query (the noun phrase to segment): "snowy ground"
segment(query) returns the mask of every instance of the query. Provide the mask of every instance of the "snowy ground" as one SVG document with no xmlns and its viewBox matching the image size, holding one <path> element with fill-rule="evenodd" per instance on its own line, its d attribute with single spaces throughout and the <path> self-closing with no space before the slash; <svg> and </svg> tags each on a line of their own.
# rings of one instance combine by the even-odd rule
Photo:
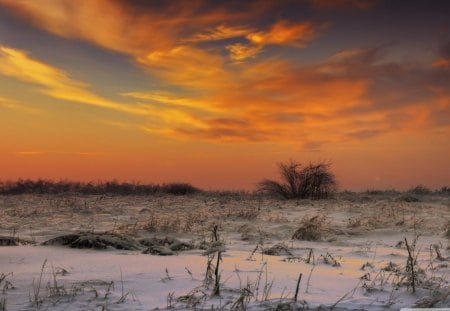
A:
<svg viewBox="0 0 450 311">
<path fill-rule="evenodd" d="M 403 307 L 445 307 L 450 305 L 450 205 L 448 197 L 421 197 L 419 202 L 406 202 L 407 198 L 401 196 L 349 194 L 333 200 L 319 201 L 283 201 L 249 196 L 218 193 L 214 195 L 143 197 L 83 196 L 40 196 L 36 195 L 0 196 L 0 235 L 5 240 L 28 241 L 36 244 L 0 247 L 0 310 L 151 310 L 156 308 L 205 309 L 293 310 L 297 308 L 351 310 L 397 310 Z M 109 247 L 103 250 L 73 248 L 57 245 L 39 245 L 48 240 L 65 234 L 80 233 L 108 233 L 135 241 L 145 238 L 175 238 L 193 248 L 189 250 L 175 250 L 172 256 L 161 256 L 142 253 L 147 247 L 141 245 L 139 249 L 120 250 Z M 218 251 L 223 256 L 217 271 L 220 276 L 220 295 L 213 295 Z M 414 274 L 407 268 L 408 258 L 405 237 L 417 262 L 414 266 Z M 214 241 L 212 229 L 216 225 L 219 241 Z M 300 273 L 301 278 L 295 304 L 294 298 Z M 207 277 L 208 258 L 211 262 L 211 274 Z M 416 286 L 414 294 L 411 284 L 412 274 Z M 296 232 L 299 239 L 291 239 Z"/>
</svg>

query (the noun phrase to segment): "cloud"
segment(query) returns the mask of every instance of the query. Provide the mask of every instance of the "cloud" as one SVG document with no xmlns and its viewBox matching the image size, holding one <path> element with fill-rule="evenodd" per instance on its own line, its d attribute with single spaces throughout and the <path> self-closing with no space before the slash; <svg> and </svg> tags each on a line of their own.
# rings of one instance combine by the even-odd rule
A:
<svg viewBox="0 0 450 311">
<path fill-rule="evenodd" d="M 138 62 L 144 65 L 150 70 L 152 74 L 167 82 L 174 85 L 200 90 L 216 89 L 221 88 L 225 85 L 230 84 L 233 80 L 230 72 L 225 68 L 223 57 L 192 46 L 185 46 L 177 46 L 168 50 L 154 51 L 138 59 Z"/>
<path fill-rule="evenodd" d="M 153 62 L 142 61 L 150 55 L 171 54 L 179 50 L 196 49 L 195 45 L 199 43 L 232 39 L 240 40 L 235 42 L 226 42 L 221 48 L 229 50 L 231 59 L 241 61 L 247 58 L 255 57 L 267 45 L 288 45 L 302 47 L 316 36 L 317 30 L 324 27 L 307 21 L 303 22 L 282 20 L 276 21 L 270 26 L 257 25 L 258 18 L 266 15 L 274 9 L 283 7 L 286 3 L 274 3 L 270 1 L 258 1 L 258 3 L 215 3 L 215 5 L 202 1 L 190 2 L 188 6 L 185 2 L 173 2 L 159 5 L 148 3 L 137 6 L 131 2 L 113 0 L 105 1 L 80 0 L 75 2 L 70 0 L 44 0 L 40 2 L 21 0 L 0 0 L 0 4 L 38 27 L 61 37 L 82 39 L 98 46 L 129 55 L 152 71 Z M 159 58 L 158 63 L 164 62 L 164 58 Z M 207 51 L 210 56 L 215 52 Z M 220 57 L 220 53 L 216 53 L 215 57 Z"/>
<path fill-rule="evenodd" d="M 437 59 L 433 62 L 432 66 L 438 68 L 450 68 L 450 58 L 446 58 L 442 57 Z"/>
<path fill-rule="evenodd" d="M 229 50 L 231 59 L 237 61 L 241 61 L 245 59 L 254 57 L 261 52 L 264 46 L 269 45 L 289 45 L 299 47 L 304 47 L 306 43 L 310 41 L 316 36 L 318 28 L 323 28 L 324 25 L 318 25 L 311 22 L 289 22 L 285 20 L 281 20 L 276 22 L 264 30 L 258 30 L 254 28 L 240 26 L 230 27 L 221 25 L 214 29 L 203 33 L 199 33 L 184 41 L 191 42 L 198 42 L 213 41 L 234 38 L 246 39 L 248 43 L 238 42 L 226 45 L 226 49 Z"/>
<path fill-rule="evenodd" d="M 343 8 L 354 8 L 366 10 L 371 8 L 380 0 L 309 0 L 311 4 L 315 7 L 319 9 L 323 9 L 328 10 Z"/>
<path fill-rule="evenodd" d="M 14 152 L 15 155 L 24 156 L 38 156 L 50 154 L 64 155 L 83 156 L 103 156 L 110 155 L 110 153 L 98 152 L 85 151 L 77 152 L 59 151 L 51 150 L 44 150 L 46 151 L 38 150 L 27 150 L 23 151 L 18 151 Z"/>
<path fill-rule="evenodd" d="M 272 58 L 239 65 L 234 73 L 221 63 L 222 59 L 209 56 L 198 49 L 183 46 L 165 53 L 149 55 L 144 61 L 158 68 L 158 72 L 166 79 L 187 88 L 177 92 L 159 91 L 141 91 L 129 92 L 121 95 L 142 103 L 136 104 L 124 104 L 111 101 L 94 94 L 85 83 L 73 79 L 64 71 L 34 59 L 23 51 L 1 46 L 0 59 L 0 73 L 35 84 L 39 91 L 52 97 L 144 116 L 140 122 L 131 128 L 176 139 L 193 140 L 252 142 L 274 141 L 288 143 L 299 141 L 312 142 L 320 141 L 322 150 L 327 143 L 357 140 L 366 140 L 394 131 L 415 130 L 449 126 L 448 122 L 441 116 L 448 116 L 450 108 L 448 104 L 449 93 L 445 83 L 449 77 L 436 68 L 426 69 L 414 64 L 385 62 L 382 53 L 376 49 L 362 49 L 341 51 L 316 64 L 293 66 L 289 61 Z M 182 68 L 184 56 L 190 58 L 189 66 Z M 307 143 L 304 148 L 317 150 Z M 184 77 L 176 76 L 172 69 L 178 74 L 183 73 Z M 221 69 L 214 73 L 215 68 Z"/>
<path fill-rule="evenodd" d="M 317 67 L 317 72 L 324 77 L 335 78 L 365 79 L 367 82 L 367 88 L 360 104 L 354 107 L 342 107 L 349 110 L 347 112 L 353 111 L 357 113 L 363 113 L 373 111 L 393 111 L 404 108 L 423 105 L 426 102 L 432 103 L 436 101 L 439 92 L 447 93 L 450 91 L 448 87 L 450 80 L 450 73 L 436 68 L 427 68 L 416 63 L 387 61 L 384 56 L 387 54 L 388 47 L 376 47 L 378 48 L 351 50 L 340 52 L 332 56 Z"/>
<path fill-rule="evenodd" d="M 236 44 L 229 45 L 226 47 L 228 51 L 229 49 L 230 54 L 230 58 L 235 61 L 242 61 L 246 59 L 254 57 L 261 52 L 261 51 L 263 47 L 260 45 L 248 45 L 240 43 L 234 43 Z"/>
<path fill-rule="evenodd" d="M 232 26 L 220 25 L 206 32 L 194 34 L 191 38 L 183 39 L 184 42 L 202 42 L 222 40 L 227 39 L 240 37 L 244 37 L 252 31 L 252 29 L 248 27 L 242 26 Z"/>
<path fill-rule="evenodd" d="M 45 153 L 46 152 L 40 151 L 18 151 L 13 154 L 24 156 L 32 156 L 41 155 Z"/>
<path fill-rule="evenodd" d="M 218 3 L 213 6 L 204 1 L 180 1 L 165 3 L 150 2 L 138 4 L 131 1 L 105 0 L 98 1 L 84 0 L 75 1 L 69 0 L 43 0 L 38 2 L 25 0 L 0 0 L 0 4 L 7 8 L 36 26 L 61 37 L 81 39 L 111 50 L 127 54 L 139 58 L 152 52 L 169 50 L 184 43 L 208 40 L 216 40 L 238 36 L 247 32 L 247 28 L 239 25 L 241 21 L 250 21 L 258 18 L 259 14 L 269 9 L 274 4 L 266 3 L 242 3 L 237 7 L 223 3 Z M 224 19 L 231 25 L 223 25 Z M 201 33 L 205 29 L 210 29 L 205 33 Z"/>
<path fill-rule="evenodd" d="M 372 138 L 384 133 L 386 131 L 374 129 L 365 129 L 363 130 L 359 130 L 348 133 L 348 136 L 351 137 L 361 140 L 365 140 L 371 138 Z"/>
<path fill-rule="evenodd" d="M 176 22 L 175 18 L 171 20 L 148 11 L 145 15 L 119 1 L 98 1 L 82 0 L 78 1 L 64 0 L 44 0 L 39 2 L 23 0 L 1 0 L 0 3 L 37 26 L 59 36 L 69 38 L 78 38 L 88 41 L 105 48 L 124 53 L 136 55 L 148 52 L 149 49 L 160 48 L 171 46 L 170 40 L 174 37 L 171 32 L 173 28 L 164 26 L 172 22 Z"/>
<path fill-rule="evenodd" d="M 21 112 L 29 113 L 33 113 L 33 114 L 42 112 L 39 109 L 30 107 L 22 104 L 15 100 L 7 98 L 0 96 L 0 108 L 4 108 L 14 110 Z"/>
<path fill-rule="evenodd" d="M 138 115 L 146 115 L 150 113 L 147 108 L 143 106 L 131 105 L 123 104 L 108 100 L 91 92 L 86 84 L 71 78 L 67 73 L 62 70 L 33 58 L 24 51 L 0 45 L 0 74 L 35 84 L 40 92 L 54 98 L 100 107 Z"/>
<path fill-rule="evenodd" d="M 226 94 L 216 97 L 215 102 L 230 111 L 238 111 L 240 118 L 246 120 L 250 127 L 258 129 L 258 135 L 248 135 L 265 139 L 281 141 L 297 140 L 339 142 L 350 140 L 368 140 L 388 133 L 407 131 L 420 131 L 450 126 L 450 122 L 439 116 L 447 116 L 450 112 L 448 81 L 450 76 L 441 71 L 423 67 L 415 63 L 387 61 L 388 47 L 380 48 L 343 50 L 318 63 L 304 66 L 292 66 L 289 62 L 273 59 L 246 65 L 241 73 L 237 89 L 228 89 Z M 245 133 L 247 127 L 241 126 Z"/>
<path fill-rule="evenodd" d="M 277 135 L 273 128 L 270 131 L 265 124 L 255 122 L 255 120 L 250 118 L 245 119 L 241 118 L 228 118 L 219 117 L 206 119 L 204 121 L 203 127 L 193 128 L 175 128 L 172 132 L 176 135 L 190 139 L 199 139 L 210 140 L 216 142 L 257 142 L 266 141 L 274 139 Z"/>
<path fill-rule="evenodd" d="M 205 115 L 218 114 L 223 113 L 223 109 L 220 108 L 213 105 L 209 97 L 197 96 L 191 94 L 181 95 L 175 95 L 170 93 L 153 91 L 155 92 L 128 92 L 121 95 L 143 101 L 147 104 L 152 105 L 161 109 L 180 109 L 185 111 L 189 111 L 193 113 L 197 112 L 198 114 Z"/>
<path fill-rule="evenodd" d="M 230 58 L 235 61 L 242 61 L 249 58 L 253 58 L 259 54 L 266 45 L 288 45 L 298 47 L 305 47 L 305 44 L 310 41 L 316 36 L 317 26 L 310 22 L 292 23 L 285 21 L 278 21 L 267 30 L 263 31 L 248 31 L 245 37 L 249 42 L 245 44 L 240 42 L 228 45 L 226 48 L 230 53 Z"/>
<path fill-rule="evenodd" d="M 432 65 L 433 67 L 438 68 L 446 69 L 450 69 L 450 41 L 447 41 L 440 47 L 439 54 L 437 58 L 434 61 Z"/>
<path fill-rule="evenodd" d="M 126 104 L 112 101 L 95 94 L 86 83 L 74 79 L 65 71 L 34 59 L 23 51 L 2 47 L 0 54 L 0 73 L 35 84 L 39 91 L 52 97 L 144 116 L 136 128 L 175 139 L 222 141 L 274 141 L 292 144 L 300 141 L 312 142 L 303 146 L 310 149 L 324 149 L 327 143 L 369 139 L 395 131 L 417 131 L 448 126 L 448 106 L 450 75 L 443 62 L 436 62 L 435 67 L 425 68 L 415 63 L 389 61 L 389 47 L 345 49 L 314 63 L 299 64 L 269 52 L 268 46 L 305 48 L 328 25 L 306 21 L 272 20 L 264 25 L 255 22 L 255 17 L 265 16 L 275 1 L 251 2 L 229 2 L 212 5 L 202 1 L 163 3 L 159 5 L 143 2 L 141 10 L 128 1 L 89 1 L 45 0 L 45 6 L 42 2 L 17 0 L 0 0 L 3 5 L 51 33 L 67 38 L 81 39 L 101 47 L 128 55 L 156 81 L 150 88 L 121 94 L 136 104 Z M 349 7 L 367 9 L 374 1 L 317 1 L 311 1 L 315 7 L 326 9 Z M 449 56 L 444 46 L 437 59 Z M 252 6 L 250 11 L 238 6 Z M 314 146 L 314 142 L 323 142 L 319 145 Z"/>
<path fill-rule="evenodd" d="M 450 40 L 446 41 L 448 42 L 443 43 L 441 47 L 440 48 L 439 54 L 444 58 L 450 58 Z"/>
<path fill-rule="evenodd" d="M 316 25 L 311 22 L 305 22 L 295 23 L 282 20 L 277 22 L 271 26 L 271 28 L 266 31 L 252 32 L 247 35 L 247 39 L 254 44 L 261 45 L 291 45 L 303 47 L 305 43 L 312 40 L 316 35 Z"/>
</svg>

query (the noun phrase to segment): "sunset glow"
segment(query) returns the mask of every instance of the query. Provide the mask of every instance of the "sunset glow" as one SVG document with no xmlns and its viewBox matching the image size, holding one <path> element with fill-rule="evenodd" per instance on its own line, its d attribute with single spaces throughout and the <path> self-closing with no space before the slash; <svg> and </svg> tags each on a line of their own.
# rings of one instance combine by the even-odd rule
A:
<svg viewBox="0 0 450 311">
<path fill-rule="evenodd" d="M 421 184 L 435 189 L 450 184 L 450 1 L 329 0 L 279 1 L 200 1 L 40 0 L 0 0 L 0 179 L 36 178 L 90 181 L 115 179 L 123 181 L 154 182 L 186 181 L 205 189 L 251 189 L 263 178 L 277 176 L 276 163 L 292 159 L 305 163 L 312 161 L 331 161 L 341 189 L 395 188 L 404 189 Z"/>
</svg>

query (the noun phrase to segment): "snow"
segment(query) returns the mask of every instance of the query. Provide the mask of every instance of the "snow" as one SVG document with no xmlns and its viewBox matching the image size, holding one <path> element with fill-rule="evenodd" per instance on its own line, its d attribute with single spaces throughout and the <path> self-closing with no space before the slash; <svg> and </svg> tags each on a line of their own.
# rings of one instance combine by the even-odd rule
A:
<svg viewBox="0 0 450 311">
<path fill-rule="evenodd" d="M 150 310 L 169 307 L 187 309 L 194 304 L 194 297 L 200 298 L 196 309 L 222 308 L 228 310 L 238 306 L 237 302 L 247 284 L 252 294 L 244 300 L 247 310 L 274 310 L 281 304 L 292 307 L 298 278 L 302 274 L 296 307 L 307 306 L 311 309 L 319 308 L 381 310 L 411 307 L 422 300 L 439 298 L 433 307 L 447 307 L 450 303 L 449 286 L 450 258 L 449 238 L 444 235 L 450 223 L 450 211 L 447 198 L 433 198 L 416 202 L 403 202 L 387 196 L 370 200 L 283 201 L 247 196 L 236 197 L 201 195 L 182 197 L 143 197 L 53 196 L 22 195 L 0 197 L 0 235 L 18 237 L 35 241 L 38 245 L 0 246 L 0 272 L 4 277 L 0 285 L 0 305 L 5 304 L 5 310 Z M 212 224 L 219 225 L 220 238 L 226 247 L 219 267 L 221 293 L 219 297 L 212 295 L 213 283 L 207 289 L 204 285 L 208 257 L 203 249 L 180 251 L 173 256 L 156 256 L 133 250 L 115 250 L 76 249 L 60 246 L 46 246 L 38 244 L 60 235 L 82 231 L 112 232 L 134 238 L 171 236 L 196 245 L 210 241 Z M 410 245 L 417 236 L 417 267 L 425 271 L 415 293 L 392 272 L 382 270 L 393 262 L 403 271 L 409 255 L 403 242 L 406 238 Z M 326 215 L 322 239 L 318 241 L 291 240 L 292 235 L 303 222 L 315 215 Z M 293 254 L 276 256 L 263 254 L 261 250 L 281 243 Z M 444 260 L 438 260 L 432 245 L 437 245 Z M 334 266 L 323 259 L 329 255 L 338 265 Z M 312 248 L 312 259 L 306 262 Z M 185 304 L 179 300 L 184 295 Z"/>
</svg>

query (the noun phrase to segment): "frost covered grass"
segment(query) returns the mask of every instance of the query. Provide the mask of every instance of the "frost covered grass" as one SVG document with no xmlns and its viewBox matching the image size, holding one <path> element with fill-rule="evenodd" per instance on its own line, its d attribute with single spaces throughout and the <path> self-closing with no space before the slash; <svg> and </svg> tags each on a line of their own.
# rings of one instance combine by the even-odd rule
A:
<svg viewBox="0 0 450 311">
<path fill-rule="evenodd" d="M 337 309 L 396 310 L 402 307 L 442 307 L 450 304 L 449 272 L 450 266 L 448 196 L 423 196 L 420 201 L 408 202 L 398 198 L 403 194 L 356 194 L 323 201 L 297 200 L 286 201 L 240 193 L 217 193 L 181 197 L 174 196 L 34 195 L 0 196 L 0 235 L 7 241 L 16 241 L 0 248 L 0 310 L 151 310 L 157 308 L 192 309 L 255 310 Z"/>
</svg>

